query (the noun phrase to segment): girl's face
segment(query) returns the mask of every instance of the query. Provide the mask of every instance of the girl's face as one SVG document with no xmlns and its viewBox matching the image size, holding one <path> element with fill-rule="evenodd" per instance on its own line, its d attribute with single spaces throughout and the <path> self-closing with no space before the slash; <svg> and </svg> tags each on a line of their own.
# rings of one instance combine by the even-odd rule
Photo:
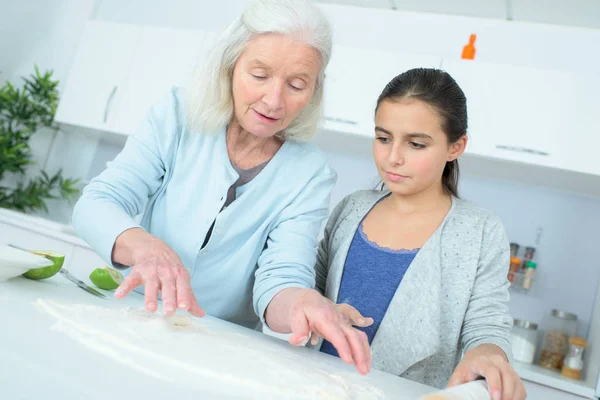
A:
<svg viewBox="0 0 600 400">
<path fill-rule="evenodd" d="M 378 108 L 375 119 L 374 160 L 380 176 L 389 190 L 395 194 L 410 196 L 430 190 L 438 191 L 442 189 L 441 177 L 446 163 L 454 160 L 462 154 L 466 146 L 467 139 L 465 134 L 455 143 L 449 143 L 446 135 L 442 129 L 440 117 L 434 109 L 423 101 L 411 99 L 403 99 L 398 101 L 383 101 Z"/>
</svg>

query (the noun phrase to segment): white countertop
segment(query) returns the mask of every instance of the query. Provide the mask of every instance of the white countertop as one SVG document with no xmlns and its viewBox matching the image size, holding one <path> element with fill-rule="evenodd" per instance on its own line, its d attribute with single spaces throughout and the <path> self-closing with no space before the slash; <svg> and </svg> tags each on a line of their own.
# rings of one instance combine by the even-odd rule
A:
<svg viewBox="0 0 600 400">
<path fill-rule="evenodd" d="M 107 299 L 96 298 L 58 275 L 45 281 L 32 281 L 21 277 L 0 283 L 0 390 L 3 398 L 14 400 L 41 398 L 68 400 L 93 400 L 145 398 L 206 399 L 302 398 L 311 399 L 327 398 L 370 399 L 416 399 L 435 390 L 426 386 L 375 370 L 364 378 L 339 359 L 305 348 L 294 348 L 284 341 L 210 317 L 194 319 L 190 327 L 181 327 L 182 331 L 165 331 L 164 325 L 150 325 L 146 319 L 137 321 L 137 325 L 129 325 L 130 318 L 106 324 L 107 318 L 126 315 L 127 310 L 142 310 L 143 297 L 135 292 L 120 302 L 108 293 Z M 279 388 L 299 387 L 306 382 L 308 389 L 282 396 L 280 391 L 276 396 L 264 388 L 279 384 Z M 191 340 L 195 340 L 199 347 L 190 346 L 190 354 L 176 352 Z M 216 348 L 196 351 L 209 340 L 221 344 Z M 339 394 L 341 387 L 345 395 L 328 397 L 330 389 Z M 326 383 L 324 391 L 309 392 L 321 386 L 320 379 Z M 154 318 L 151 323 L 162 324 L 165 318 Z M 163 337 L 156 334 L 161 329 L 167 334 Z"/>
<path fill-rule="evenodd" d="M 515 362 L 514 367 L 519 376 L 524 380 L 536 383 L 566 392 L 584 397 L 593 398 L 595 397 L 595 388 L 586 385 L 586 383 L 582 381 L 573 380 L 562 376 L 557 372 L 549 370 L 538 365 Z"/>
</svg>

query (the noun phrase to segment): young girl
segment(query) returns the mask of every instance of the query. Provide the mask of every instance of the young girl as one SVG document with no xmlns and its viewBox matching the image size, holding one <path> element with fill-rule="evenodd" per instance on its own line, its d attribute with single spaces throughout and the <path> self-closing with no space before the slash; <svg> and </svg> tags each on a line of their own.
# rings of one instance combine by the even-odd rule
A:
<svg viewBox="0 0 600 400">
<path fill-rule="evenodd" d="M 319 249 L 317 265 L 317 290 L 334 302 L 347 305 L 337 309 L 364 331 L 372 352 L 372 364 L 375 368 L 436 387 L 450 386 L 486 377 L 493 399 L 518 400 L 525 398 L 525 388 L 509 363 L 510 346 L 508 337 L 512 321 L 507 312 L 509 245 L 502 223 L 490 212 L 460 198 L 457 191 L 458 175 L 458 157 L 464 152 L 467 141 L 467 112 L 465 95 L 450 75 L 436 69 L 413 69 L 394 78 L 384 89 L 377 102 L 375 122 L 374 160 L 386 191 L 360 191 L 346 197 L 333 211 Z M 321 346 L 321 352 L 337 355 L 337 350 L 326 339 Z M 372 321 L 360 324 L 362 315 L 371 317 Z"/>
</svg>

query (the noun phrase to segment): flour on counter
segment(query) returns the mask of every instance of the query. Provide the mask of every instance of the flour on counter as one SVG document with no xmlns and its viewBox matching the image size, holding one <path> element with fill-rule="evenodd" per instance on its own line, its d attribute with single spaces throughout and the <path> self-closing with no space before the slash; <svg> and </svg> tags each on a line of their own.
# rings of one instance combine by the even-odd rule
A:
<svg viewBox="0 0 600 400">
<path fill-rule="evenodd" d="M 282 347 L 279 342 L 228 330 L 214 321 L 192 318 L 187 315 L 177 315 L 168 318 L 140 309 L 112 309 L 88 305 L 68 304 L 39 299 L 35 304 L 56 319 L 53 329 L 62 332 L 91 350 L 148 376 L 199 391 L 206 385 L 216 386 L 229 394 L 244 394 L 244 398 L 277 399 L 376 400 L 385 398 L 382 391 L 365 382 L 358 373 L 328 371 L 327 364 Z"/>
</svg>

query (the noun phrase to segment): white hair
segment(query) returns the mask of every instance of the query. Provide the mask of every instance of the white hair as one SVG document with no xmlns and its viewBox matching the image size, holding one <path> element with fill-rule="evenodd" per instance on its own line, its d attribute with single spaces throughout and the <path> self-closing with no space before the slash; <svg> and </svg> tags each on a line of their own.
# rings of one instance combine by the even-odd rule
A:
<svg viewBox="0 0 600 400">
<path fill-rule="evenodd" d="M 188 122 L 192 129 L 207 132 L 217 132 L 224 128 L 234 117 L 234 108 L 232 94 L 232 76 L 235 65 L 250 40 L 256 35 L 273 34 L 292 35 L 299 38 L 318 51 L 321 59 L 321 67 L 318 75 L 314 92 L 309 102 L 301 112 L 280 135 L 285 139 L 308 141 L 313 137 L 320 125 L 322 115 L 324 71 L 331 57 L 332 45 L 332 32 L 329 22 L 323 12 L 308 0 L 255 0 L 246 9 L 217 39 L 216 43 L 209 52 L 205 64 L 196 70 L 191 89 L 188 93 Z"/>
</svg>

